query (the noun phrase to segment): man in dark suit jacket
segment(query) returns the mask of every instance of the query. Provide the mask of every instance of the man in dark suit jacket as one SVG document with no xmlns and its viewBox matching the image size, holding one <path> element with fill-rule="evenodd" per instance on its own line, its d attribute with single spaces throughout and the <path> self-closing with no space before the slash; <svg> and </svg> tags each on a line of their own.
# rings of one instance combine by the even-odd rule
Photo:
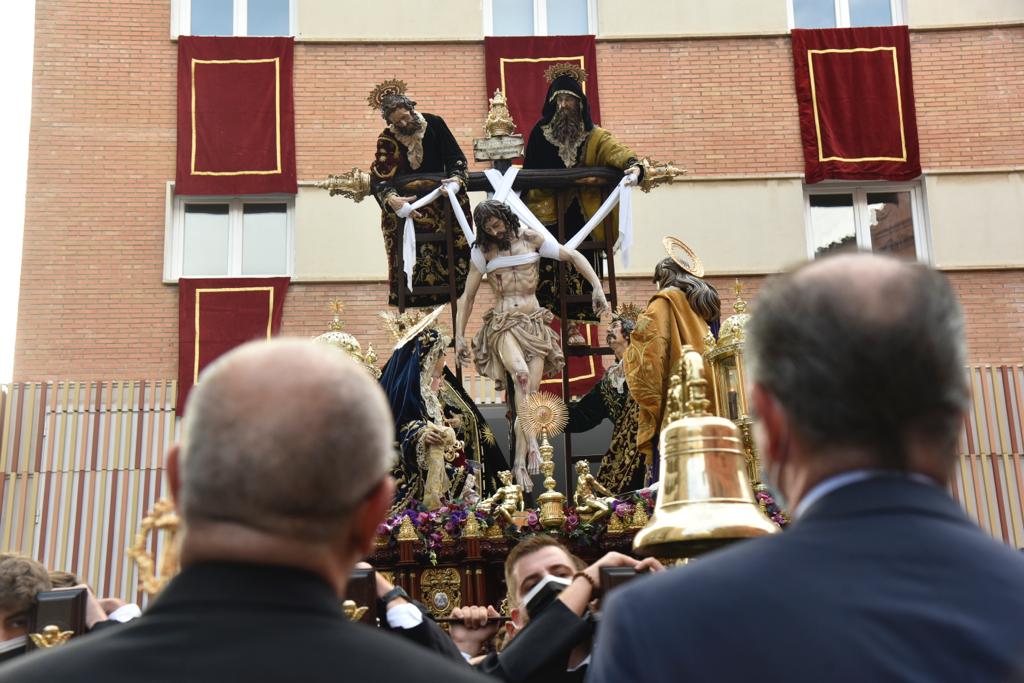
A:
<svg viewBox="0 0 1024 683">
<path fill-rule="evenodd" d="M 143 616 L 126 625 L 51 651 L 39 652 L 0 668 L 0 681 L 219 681 L 238 680 L 355 681 L 480 680 L 472 671 L 399 639 L 345 620 L 338 600 L 356 561 L 370 550 L 377 526 L 390 504 L 395 486 L 388 474 L 393 456 L 391 419 L 383 392 L 363 369 L 337 351 L 307 341 L 252 342 L 222 357 L 206 370 L 189 398 L 183 425 L 183 442 L 169 451 L 167 465 L 170 488 L 185 525 L 180 554 L 183 568 Z"/>
<path fill-rule="evenodd" d="M 955 295 L 943 277 L 931 269 L 870 255 L 853 255 L 816 261 L 766 286 L 747 329 L 752 401 L 759 422 L 757 434 L 766 482 L 787 499 L 795 522 L 782 534 L 736 545 L 657 577 L 636 580 L 613 595 L 598 632 L 590 681 L 627 681 L 641 672 L 645 681 L 763 680 L 808 681 L 1005 681 L 1024 652 L 1024 557 L 988 537 L 967 519 L 945 490 L 957 453 L 957 441 L 967 400 L 963 323 Z"/>
</svg>

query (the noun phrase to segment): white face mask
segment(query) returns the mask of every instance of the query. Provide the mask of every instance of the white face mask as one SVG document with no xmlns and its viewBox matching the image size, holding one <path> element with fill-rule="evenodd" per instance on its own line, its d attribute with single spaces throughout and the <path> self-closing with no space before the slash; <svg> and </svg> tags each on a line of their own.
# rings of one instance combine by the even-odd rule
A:
<svg viewBox="0 0 1024 683">
<path fill-rule="evenodd" d="M 11 639 L 0 641 L 0 654 L 6 653 L 19 648 L 27 646 L 27 635 L 22 635 Z"/>
</svg>

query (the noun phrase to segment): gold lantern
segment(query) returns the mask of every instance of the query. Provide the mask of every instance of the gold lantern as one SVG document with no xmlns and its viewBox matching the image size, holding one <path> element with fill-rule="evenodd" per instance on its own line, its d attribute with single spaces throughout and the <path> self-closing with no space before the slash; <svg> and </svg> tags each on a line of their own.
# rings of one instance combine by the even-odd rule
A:
<svg viewBox="0 0 1024 683">
<path fill-rule="evenodd" d="M 733 308 L 734 314 L 725 320 L 721 327 L 717 341 L 709 336 L 705 341 L 705 356 L 709 363 L 716 383 L 717 414 L 731 420 L 740 431 L 747 462 L 748 477 L 756 489 L 759 485 L 760 471 L 759 460 L 752 435 L 752 420 L 746 393 L 744 357 L 745 327 L 750 317 L 746 312 L 747 306 L 741 295 L 742 285 L 737 279 L 735 285 L 736 298 Z"/>
<path fill-rule="evenodd" d="M 780 531 L 765 515 L 756 502 L 745 464 L 746 459 L 739 430 L 730 420 L 710 414 L 703 358 L 691 347 L 685 345 L 678 370 L 671 379 L 668 406 L 670 423 L 662 430 L 660 440 L 660 486 L 654 513 L 649 522 L 635 537 L 633 547 L 636 554 L 660 557 L 688 558 L 737 540 L 774 533 Z"/>
</svg>

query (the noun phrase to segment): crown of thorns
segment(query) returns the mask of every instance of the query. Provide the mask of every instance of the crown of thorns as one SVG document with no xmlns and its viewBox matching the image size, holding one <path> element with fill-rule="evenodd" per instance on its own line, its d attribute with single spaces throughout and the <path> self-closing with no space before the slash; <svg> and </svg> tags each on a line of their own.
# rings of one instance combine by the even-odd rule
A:
<svg viewBox="0 0 1024 683">
<path fill-rule="evenodd" d="M 404 95 L 408 87 L 406 82 L 398 79 L 389 79 L 377 84 L 373 89 L 367 98 L 368 105 L 374 109 L 380 109 L 385 98 L 394 95 Z"/>
<path fill-rule="evenodd" d="M 587 74 L 585 70 L 577 64 L 568 62 L 554 64 L 544 71 L 544 76 L 548 83 L 553 83 L 557 78 L 568 75 L 582 85 L 587 80 Z"/>
</svg>

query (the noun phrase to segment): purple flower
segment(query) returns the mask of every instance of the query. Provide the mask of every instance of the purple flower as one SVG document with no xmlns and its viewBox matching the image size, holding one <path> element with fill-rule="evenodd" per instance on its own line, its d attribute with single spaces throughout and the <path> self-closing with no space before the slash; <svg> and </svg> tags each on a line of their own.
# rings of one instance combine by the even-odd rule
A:
<svg viewBox="0 0 1024 683">
<path fill-rule="evenodd" d="M 623 518 L 631 517 L 635 510 L 635 506 L 630 503 L 622 503 L 616 507 L 615 512 L 616 515 Z"/>
<path fill-rule="evenodd" d="M 530 526 L 534 526 L 538 524 L 538 517 L 535 511 L 530 510 L 527 516 L 527 524 Z"/>
</svg>

